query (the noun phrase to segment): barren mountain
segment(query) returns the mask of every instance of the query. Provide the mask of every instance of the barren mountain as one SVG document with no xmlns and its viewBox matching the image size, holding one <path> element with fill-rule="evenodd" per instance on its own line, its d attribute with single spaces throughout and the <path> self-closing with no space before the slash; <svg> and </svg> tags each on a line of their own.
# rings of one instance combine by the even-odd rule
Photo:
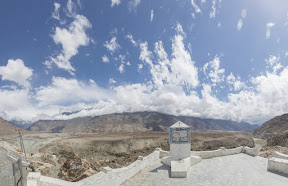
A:
<svg viewBox="0 0 288 186">
<path fill-rule="evenodd" d="M 233 121 L 227 120 L 203 119 L 194 117 L 182 116 L 176 116 L 170 115 L 154 112 L 137 112 L 133 113 L 129 113 L 113 114 L 91 117 L 87 117 L 77 118 L 69 120 L 41 120 L 36 122 L 26 130 L 36 131 L 55 132 L 70 132 L 93 133 L 123 132 L 134 132 L 157 131 L 167 131 L 170 126 L 179 120 L 185 123 L 190 126 L 192 130 L 204 131 L 211 130 L 236 131 L 251 131 L 255 129 L 259 125 L 250 125 L 249 123 L 241 122 L 241 123 Z"/>
<path fill-rule="evenodd" d="M 259 128 L 255 129 L 253 133 L 255 137 L 267 139 L 274 134 L 275 134 L 288 130 L 288 114 L 286 114 L 279 116 L 275 117 L 272 119 L 262 124 Z"/>
<path fill-rule="evenodd" d="M 0 136 L 7 135 L 17 134 L 16 128 L 17 129 L 19 129 L 13 126 L 5 120 L 4 119 L 0 117 Z"/>
</svg>

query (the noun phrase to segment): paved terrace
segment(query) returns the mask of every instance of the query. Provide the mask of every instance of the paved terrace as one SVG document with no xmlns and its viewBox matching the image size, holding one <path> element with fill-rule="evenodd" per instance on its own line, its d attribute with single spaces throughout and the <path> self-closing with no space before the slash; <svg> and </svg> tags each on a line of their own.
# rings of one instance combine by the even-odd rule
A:
<svg viewBox="0 0 288 186">
<path fill-rule="evenodd" d="M 210 159 L 203 159 L 202 162 L 190 168 L 187 178 L 169 178 L 170 172 L 170 168 L 165 166 L 158 160 L 133 177 L 129 179 L 122 185 L 125 186 L 136 186 L 169 185 L 178 185 L 209 186 L 207 185 L 220 186 L 226 185 L 233 186 L 255 186 L 259 185 L 264 186 L 270 186 L 274 185 L 281 186 L 288 186 L 288 178 L 277 174 L 273 173 L 267 171 L 267 167 L 268 159 L 257 156 L 253 157 L 242 153 L 233 155 L 212 158 Z"/>
</svg>

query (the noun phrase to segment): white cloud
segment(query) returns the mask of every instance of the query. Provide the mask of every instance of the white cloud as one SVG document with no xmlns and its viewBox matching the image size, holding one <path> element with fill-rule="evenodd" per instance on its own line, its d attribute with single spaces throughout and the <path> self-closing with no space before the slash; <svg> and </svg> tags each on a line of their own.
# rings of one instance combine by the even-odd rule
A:
<svg viewBox="0 0 288 186">
<path fill-rule="evenodd" d="M 198 79 L 198 72 L 197 67 L 194 66 L 194 62 L 191 59 L 189 52 L 185 50 L 185 47 L 183 41 L 183 36 L 179 34 L 172 39 L 172 51 L 171 60 L 168 59 L 168 56 L 163 47 L 162 41 L 156 42 L 155 45 L 155 52 L 158 57 L 158 62 L 153 64 L 152 57 L 152 52 L 148 50 L 148 43 L 146 42 L 139 44 L 141 50 L 139 59 L 147 63 L 150 67 L 150 72 L 152 76 L 154 82 L 157 87 L 161 87 L 165 85 L 165 84 L 169 84 L 174 86 L 179 85 L 183 86 L 186 90 L 190 92 L 191 88 L 197 87 L 199 82 Z M 177 27 L 177 31 L 185 35 L 182 28 L 180 24 Z"/>
<path fill-rule="evenodd" d="M 191 3 L 194 8 L 196 13 L 201 13 L 201 9 L 199 7 L 195 2 L 195 0 L 191 0 Z"/>
<path fill-rule="evenodd" d="M 109 58 L 105 55 L 102 57 L 102 61 L 105 63 L 108 63 L 109 62 Z"/>
<path fill-rule="evenodd" d="M 122 2 L 119 0 L 111 0 L 111 7 L 114 7 L 112 6 L 117 5 L 117 6 Z"/>
<path fill-rule="evenodd" d="M 137 7 L 140 3 L 142 1 L 140 0 L 131 0 L 128 4 L 128 8 L 130 12 L 133 11 L 135 11 L 136 13 Z"/>
<path fill-rule="evenodd" d="M 74 75 L 73 71 L 75 71 L 74 67 L 71 64 L 70 59 L 77 54 L 78 54 L 78 48 L 81 46 L 86 46 L 88 45 L 90 40 L 86 33 L 85 34 L 86 29 L 91 28 L 92 26 L 90 22 L 89 22 L 87 18 L 81 15 L 75 15 L 74 20 L 70 25 L 68 29 L 56 27 L 55 33 L 51 36 L 56 44 L 61 44 L 62 46 L 62 50 L 60 54 L 56 57 L 51 57 L 50 60 L 46 61 L 47 62 L 43 63 L 49 67 L 53 63 L 55 63 L 58 67 L 67 71 L 71 74 Z"/>
<path fill-rule="evenodd" d="M 266 39 L 270 39 L 271 33 L 271 28 L 275 26 L 275 23 L 271 22 L 268 22 L 266 25 Z"/>
<path fill-rule="evenodd" d="M 67 6 L 66 15 L 70 17 L 74 17 L 76 15 L 75 12 L 76 7 L 75 6 L 73 2 L 71 1 L 73 0 L 69 0 L 67 1 L 67 5 L 66 8 Z"/>
<path fill-rule="evenodd" d="M 118 69 L 121 74 L 124 72 L 124 64 L 121 64 Z"/>
<path fill-rule="evenodd" d="M 75 79 L 68 79 L 60 77 L 53 77 L 51 85 L 47 86 L 46 87 L 42 86 L 37 90 L 35 98 L 38 102 L 39 106 L 60 105 L 70 105 L 81 102 L 96 102 L 103 99 L 107 99 L 110 95 L 108 91 L 99 87 L 93 80 L 88 84 L 79 81 Z"/>
<path fill-rule="evenodd" d="M 188 89 L 197 87 L 199 83 L 198 78 L 198 72 L 197 68 L 194 64 L 188 51 L 185 50 L 185 47 L 183 41 L 183 36 L 181 35 L 177 35 L 173 38 L 172 43 L 172 54 L 171 65 L 172 73 L 175 78 L 174 80 L 179 83 L 183 85 Z"/>
<path fill-rule="evenodd" d="M 104 45 L 107 49 L 108 50 L 112 52 L 114 52 L 120 48 L 120 46 L 117 42 L 117 39 L 115 35 L 114 38 L 113 36 L 109 42 L 107 41 L 105 41 Z"/>
<path fill-rule="evenodd" d="M 143 63 L 137 65 L 138 70 L 144 69 L 143 64 L 150 73 L 151 78 L 147 77 L 144 83 L 117 85 L 115 79 L 109 78 L 109 88 L 100 88 L 94 80 L 83 82 L 76 79 L 69 79 L 61 77 L 53 77 L 51 84 L 32 89 L 12 87 L 0 87 L 0 115 L 6 119 L 18 119 L 31 120 L 44 118 L 63 119 L 120 112 L 149 111 L 157 111 L 177 115 L 187 115 L 207 118 L 230 119 L 240 121 L 246 121 L 254 123 L 260 123 L 275 116 L 288 112 L 288 67 L 283 67 L 280 62 L 282 58 L 272 55 L 266 60 L 267 66 L 267 71 L 244 82 L 240 77 L 221 68 L 220 57 L 216 57 L 204 65 L 203 71 L 209 79 L 208 83 L 198 79 L 198 70 L 185 43 L 185 33 L 179 23 L 176 29 L 176 34 L 172 37 L 171 50 L 165 50 L 162 40 L 152 44 L 147 42 L 139 43 L 140 52 L 139 58 Z M 23 62 L 17 62 L 17 70 L 22 65 L 21 71 L 16 70 L 19 76 L 15 76 L 16 72 L 11 73 L 3 68 L 11 69 L 9 60 L 7 66 L 0 67 L 1 77 L 22 85 L 28 82 L 32 75 L 32 70 L 26 67 Z M 222 85 L 230 88 L 227 98 L 223 100 L 216 97 L 215 92 L 221 89 Z M 124 68 L 127 63 L 125 55 L 120 55 L 116 58 L 122 62 L 117 66 L 120 73 L 124 73 Z M 69 115 L 58 114 L 67 111 L 78 111 L 82 111 Z M 27 71 L 22 74 L 23 68 Z M 169 41 L 165 41 L 167 47 Z"/>
<path fill-rule="evenodd" d="M 152 8 L 150 15 L 150 22 L 152 22 L 154 17 L 154 10 Z"/>
<path fill-rule="evenodd" d="M 33 75 L 33 70 L 30 68 L 25 66 L 23 60 L 19 59 L 14 60 L 10 59 L 7 64 L 6 66 L 0 66 L 0 74 L 2 77 L 1 79 L 15 82 L 21 86 L 26 87 L 26 88 L 30 87 L 30 83 L 28 82 L 29 78 Z"/>
<path fill-rule="evenodd" d="M 276 57 L 276 56 L 271 55 L 270 54 L 269 59 L 265 59 L 266 63 L 268 64 L 267 68 L 270 68 L 268 67 L 272 68 L 273 72 L 271 73 L 275 74 L 277 73 L 277 71 L 281 69 L 282 68 L 283 68 L 282 64 L 280 62 L 280 57 Z"/>
<path fill-rule="evenodd" d="M 212 3 L 212 10 L 209 15 L 211 17 L 209 18 L 214 18 L 216 15 L 216 0 L 213 0 Z"/>
<path fill-rule="evenodd" d="M 54 5 L 54 12 L 52 14 L 52 18 L 59 20 L 60 20 L 60 16 L 59 11 L 61 5 L 60 4 L 55 2 Z"/>
<path fill-rule="evenodd" d="M 184 32 L 181 24 L 177 23 L 177 25 L 175 29 L 177 33 L 178 34 L 184 36 L 182 37 L 186 37 L 186 33 Z"/>
<path fill-rule="evenodd" d="M 129 35 L 126 35 L 126 39 L 127 37 L 134 46 L 137 46 L 137 42 L 134 40 L 132 35 L 131 34 L 127 34 Z"/>
<path fill-rule="evenodd" d="M 152 62 L 151 58 L 150 60 L 152 53 L 152 52 L 148 50 L 148 45 L 147 41 L 143 43 L 141 43 L 139 44 L 141 52 L 140 53 L 139 59 L 146 62 L 147 63 L 151 66 L 153 65 Z"/>
<path fill-rule="evenodd" d="M 138 64 L 138 69 L 137 67 L 138 72 L 142 72 L 141 71 L 143 68 L 143 64 Z"/>
<path fill-rule="evenodd" d="M 237 80 L 235 77 L 232 72 L 230 72 L 230 76 L 229 74 L 226 78 L 228 84 L 234 86 L 229 90 L 239 91 L 244 88 L 246 87 L 245 83 L 241 82 L 241 80 L 239 76 L 238 75 Z"/>
<path fill-rule="evenodd" d="M 118 82 L 112 78 L 109 78 L 109 84 L 116 84 Z"/>
<path fill-rule="evenodd" d="M 203 71 L 207 78 L 208 76 L 215 87 L 217 82 L 218 83 L 223 81 L 225 77 L 224 73 L 225 71 L 225 69 L 220 69 L 220 58 L 218 56 L 214 56 L 216 57 L 211 61 L 208 63 L 204 64 L 203 69 Z"/>
</svg>

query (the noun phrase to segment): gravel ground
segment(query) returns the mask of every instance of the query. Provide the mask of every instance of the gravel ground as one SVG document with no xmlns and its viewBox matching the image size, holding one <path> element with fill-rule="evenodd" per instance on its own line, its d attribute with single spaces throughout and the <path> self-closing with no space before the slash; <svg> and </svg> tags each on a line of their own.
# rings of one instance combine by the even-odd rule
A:
<svg viewBox="0 0 288 186">
<path fill-rule="evenodd" d="M 288 186 L 288 178 L 277 174 L 272 173 L 267 171 L 267 167 L 268 159 L 257 156 L 258 157 L 254 157 L 244 154 L 236 154 L 238 155 L 233 155 L 214 158 L 204 160 L 200 163 L 190 168 L 187 178 L 169 178 L 170 172 L 170 168 L 161 164 L 160 160 L 148 167 L 141 172 L 125 182 L 122 186 L 141 185 L 149 186 L 156 185 L 185 185 L 206 186 L 210 185 L 217 186 L 264 186 L 269 186 L 273 185 L 282 186 Z"/>
<path fill-rule="evenodd" d="M 13 186 L 14 184 L 14 178 L 12 172 L 12 165 L 13 161 L 7 156 L 7 152 L 4 148 L 0 147 L 0 186 Z M 22 168 L 23 174 L 23 182 L 24 186 L 26 185 L 26 178 L 28 174 L 28 172 L 25 167 Z"/>
<path fill-rule="evenodd" d="M 7 154 L 7 151 L 5 149 L 1 148 L 0 149 L 0 186 L 6 186 L 13 185 L 14 183 L 14 179 L 12 173 L 12 160 L 10 160 L 6 154 Z"/>
</svg>

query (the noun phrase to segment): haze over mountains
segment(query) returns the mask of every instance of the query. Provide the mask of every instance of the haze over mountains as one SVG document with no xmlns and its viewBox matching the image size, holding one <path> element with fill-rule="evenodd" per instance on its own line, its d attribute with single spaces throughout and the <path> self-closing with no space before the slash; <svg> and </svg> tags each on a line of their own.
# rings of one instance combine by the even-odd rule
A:
<svg viewBox="0 0 288 186">
<path fill-rule="evenodd" d="M 169 126 L 180 120 L 190 126 L 192 130 L 204 131 L 211 130 L 236 131 L 251 131 L 260 126 L 251 124 L 244 122 L 239 122 L 228 120 L 207 119 L 203 119 L 194 117 L 186 116 L 176 116 L 170 115 L 154 112 L 137 112 L 133 113 L 129 113 L 113 114 L 98 116 L 90 117 L 85 117 L 77 118 L 69 120 L 41 120 L 36 122 L 27 129 L 33 131 L 58 132 L 79 132 L 88 133 L 123 132 L 133 132 L 156 131 L 164 131 L 168 130 Z"/>
</svg>

